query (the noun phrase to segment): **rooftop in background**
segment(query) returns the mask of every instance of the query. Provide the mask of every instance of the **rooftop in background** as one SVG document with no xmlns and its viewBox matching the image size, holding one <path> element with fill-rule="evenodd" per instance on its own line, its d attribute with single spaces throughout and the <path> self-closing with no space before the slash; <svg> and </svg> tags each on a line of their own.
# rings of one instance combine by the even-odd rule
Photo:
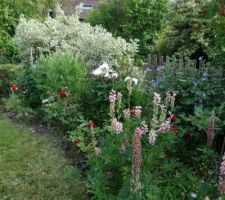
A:
<svg viewBox="0 0 225 200">
<path fill-rule="evenodd" d="M 63 6 L 63 10 L 64 10 L 66 14 L 70 14 L 73 13 L 75 7 L 81 3 L 83 3 L 83 11 L 80 15 L 80 19 L 81 21 L 85 19 L 87 16 L 89 11 L 93 9 L 97 8 L 99 2 L 103 0 L 68 0 L 68 2 Z"/>
</svg>

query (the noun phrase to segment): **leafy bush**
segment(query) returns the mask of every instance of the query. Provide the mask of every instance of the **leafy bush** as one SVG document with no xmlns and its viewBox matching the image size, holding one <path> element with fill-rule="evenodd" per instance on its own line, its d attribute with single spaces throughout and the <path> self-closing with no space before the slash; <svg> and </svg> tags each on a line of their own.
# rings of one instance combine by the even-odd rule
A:
<svg viewBox="0 0 225 200">
<path fill-rule="evenodd" d="M 204 105 L 204 108 L 211 108 L 220 106 L 224 100 L 225 96 L 223 85 L 225 80 L 223 75 L 224 71 L 222 68 L 217 67 L 213 67 L 210 63 L 204 64 L 198 70 L 196 67 L 196 63 L 187 58 L 184 59 L 179 56 L 177 57 L 173 56 L 173 57 L 167 59 L 165 66 L 159 67 L 154 76 L 156 76 L 156 79 L 148 79 L 147 83 L 149 91 L 174 91 L 178 91 L 177 100 L 177 107 L 176 105 L 177 112 L 182 112 L 188 114 L 193 114 L 194 108 L 199 106 Z M 152 70 L 148 74 L 152 75 Z"/>
<path fill-rule="evenodd" d="M 209 20 L 208 25 L 206 31 L 206 36 L 210 35 L 209 39 L 207 40 L 208 44 L 207 52 L 210 57 L 216 65 L 225 67 L 224 65 L 225 61 L 224 59 L 225 49 L 224 50 L 225 42 L 225 35 L 224 31 L 225 21 L 225 5 L 223 1 L 212 1 L 208 6 L 206 9 L 208 12 Z"/>
<path fill-rule="evenodd" d="M 31 108 L 27 107 L 24 103 L 24 101 L 22 97 L 18 92 L 13 92 L 12 90 L 11 96 L 10 94 L 9 98 L 4 98 L 3 100 L 3 104 L 6 111 L 8 112 L 9 116 L 16 120 L 19 120 L 25 122 L 32 121 L 30 120 L 34 119 L 35 113 Z"/>
<path fill-rule="evenodd" d="M 77 58 L 73 57 L 71 53 L 67 52 L 57 52 L 47 57 L 42 56 L 38 64 L 32 68 L 25 68 L 19 79 L 19 85 L 21 88 L 26 104 L 34 108 L 41 108 L 47 122 L 52 123 L 60 127 L 68 129 L 75 126 L 74 123 L 80 120 L 81 116 L 79 110 L 81 110 L 78 105 L 79 99 L 82 93 L 87 90 L 87 80 L 86 82 L 87 69 L 86 65 Z"/>
<path fill-rule="evenodd" d="M 18 62 L 18 53 L 15 42 L 13 41 L 13 37 L 15 33 L 15 29 L 19 21 L 19 18 L 21 14 L 29 18 L 31 17 L 40 19 L 45 15 L 47 16 L 48 9 L 53 7 L 54 3 L 55 5 L 55 0 L 51 0 L 47 1 L 45 0 L 41 0 L 37 2 L 26 0 L 21 1 L 19 0 L 1 0 L 0 5 L 0 14 L 1 12 L 0 21 L 0 63 L 7 63 L 14 62 L 12 63 Z"/>
<path fill-rule="evenodd" d="M 5 31 L 0 29 L 0 57 L 1 63 L 14 63 L 18 61 L 18 49 L 16 47 L 15 42 L 14 42 L 12 37 Z"/>
<path fill-rule="evenodd" d="M 207 16 L 206 18 L 203 12 L 203 8 L 207 2 L 203 0 L 199 1 L 192 0 L 189 1 L 181 0 L 173 2 L 168 18 L 172 19 L 168 21 L 168 26 L 163 33 L 163 35 L 161 38 L 161 44 L 160 50 L 164 51 L 165 47 L 167 50 L 167 55 L 172 55 L 176 52 L 179 52 L 183 54 L 183 56 L 193 56 L 197 53 L 199 57 L 205 52 L 206 48 L 206 42 L 204 38 L 204 33 L 206 26 Z"/>
<path fill-rule="evenodd" d="M 219 153 L 222 148 L 222 142 L 224 135 L 225 126 L 223 122 L 224 118 L 223 110 L 224 106 L 225 93 L 223 87 L 225 79 L 223 74 L 224 70 L 221 68 L 213 67 L 209 62 L 199 69 L 197 69 L 194 62 L 188 59 L 182 59 L 174 57 L 169 59 L 162 70 L 157 71 L 156 80 L 149 80 L 148 87 L 151 94 L 155 91 L 161 92 L 170 91 L 177 91 L 175 112 L 178 117 L 177 126 L 183 133 L 191 136 L 190 143 L 186 143 L 189 151 L 182 152 L 183 156 L 192 154 L 191 152 L 196 150 L 200 146 L 206 144 L 206 133 L 208 128 L 208 124 L 211 112 L 214 111 L 216 116 L 215 123 L 216 123 L 215 128 L 216 137 L 214 145 Z M 196 121 L 191 120 L 193 116 Z M 184 147 L 180 149 L 185 149 Z"/>
<path fill-rule="evenodd" d="M 22 57 L 28 61 L 32 52 L 34 59 L 36 59 L 42 54 L 46 55 L 57 50 L 71 50 L 75 55 L 84 58 L 88 65 L 97 66 L 105 62 L 111 65 L 117 65 L 120 63 L 127 63 L 132 62 L 132 59 L 137 50 L 137 46 L 135 42 L 127 43 L 123 38 L 114 38 L 111 33 L 108 32 L 100 26 L 92 27 L 88 24 L 79 22 L 78 17 L 81 11 L 78 7 L 75 14 L 71 16 L 66 16 L 59 6 L 56 10 L 56 18 L 47 18 L 43 23 L 36 20 L 27 20 L 22 17 L 16 31 L 15 39 L 20 51 Z"/>
<path fill-rule="evenodd" d="M 8 94 L 9 94 L 10 89 L 11 85 L 13 85 L 18 75 L 20 67 L 17 65 L 2 64 L 1 66 L 0 64 L 0 96 L 4 96 Z"/>
<path fill-rule="evenodd" d="M 109 92 L 113 89 L 118 90 L 122 92 L 126 91 L 127 89 L 126 83 L 124 82 L 125 78 L 125 76 L 121 74 L 121 78 L 113 80 L 108 80 L 104 78 L 97 78 L 99 79 L 94 78 L 90 79 L 89 86 L 89 92 L 85 93 L 81 96 L 82 101 L 81 102 L 85 119 L 93 120 L 98 126 L 102 126 L 105 122 L 109 120 L 108 107 L 108 96 Z M 131 96 L 131 106 L 133 106 L 137 103 L 141 105 L 146 105 L 147 103 L 148 96 L 145 95 L 143 90 L 141 90 L 137 85 L 135 88 L 134 86 Z M 125 92 L 124 99 L 124 105 L 128 105 L 128 96 Z"/>
<path fill-rule="evenodd" d="M 184 56 L 197 60 L 199 57 L 204 56 L 204 59 L 209 59 L 215 63 L 219 66 L 224 66 L 224 47 L 225 43 L 224 38 L 224 24 L 225 26 L 224 2 L 219 0 L 208 1 L 202 0 L 198 1 L 194 0 L 185 1 L 187 0 L 181 0 L 173 2 L 167 17 L 167 25 L 160 36 L 155 49 L 159 54 L 167 55 L 171 56 L 175 53 L 180 53 Z"/>
<path fill-rule="evenodd" d="M 145 56 L 149 53 L 158 33 L 161 31 L 163 24 L 164 17 L 167 11 L 168 5 L 168 1 L 162 0 L 155 1 L 151 0 L 146 1 L 134 0 L 112 0 L 114 1 L 100 3 L 99 8 L 96 10 L 92 11 L 87 20 L 92 26 L 101 25 L 116 36 L 120 36 L 124 38 L 128 41 L 131 39 L 138 39 L 139 49 L 139 55 Z"/>
</svg>

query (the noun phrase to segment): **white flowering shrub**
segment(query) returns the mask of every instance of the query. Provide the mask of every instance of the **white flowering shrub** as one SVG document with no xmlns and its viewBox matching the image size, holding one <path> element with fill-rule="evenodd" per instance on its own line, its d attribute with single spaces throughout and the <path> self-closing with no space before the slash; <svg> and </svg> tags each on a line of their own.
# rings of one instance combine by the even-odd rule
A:
<svg viewBox="0 0 225 200">
<path fill-rule="evenodd" d="M 92 27 L 90 24 L 81 22 L 79 21 L 78 17 L 81 10 L 80 7 L 77 7 L 74 14 L 70 16 L 66 16 L 59 6 L 56 9 L 56 17 L 52 18 L 48 17 L 43 23 L 32 19 L 28 20 L 23 17 L 20 18 L 20 21 L 15 34 L 15 40 L 20 50 L 21 56 L 28 61 L 32 52 L 34 59 L 38 58 L 42 54 L 48 54 L 54 51 L 68 49 L 85 60 L 90 66 L 97 66 L 105 62 L 111 65 L 117 66 L 121 63 L 132 63 L 134 55 L 137 51 L 137 45 L 135 41 L 127 42 L 121 38 L 114 38 L 111 33 L 108 32 L 103 28 L 99 26 Z"/>
</svg>

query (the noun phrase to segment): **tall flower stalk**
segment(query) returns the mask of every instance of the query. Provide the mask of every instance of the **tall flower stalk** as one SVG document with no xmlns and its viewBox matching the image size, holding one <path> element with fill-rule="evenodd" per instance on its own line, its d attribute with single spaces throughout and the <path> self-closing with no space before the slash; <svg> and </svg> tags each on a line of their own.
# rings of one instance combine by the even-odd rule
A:
<svg viewBox="0 0 225 200">
<path fill-rule="evenodd" d="M 128 107 L 130 110 L 130 99 L 133 88 L 133 86 L 138 84 L 138 79 L 134 78 L 127 76 L 129 77 L 126 77 L 124 81 L 127 82 L 128 97 Z"/>
<path fill-rule="evenodd" d="M 140 139 L 142 132 L 141 128 L 138 127 L 135 131 L 133 138 L 132 146 L 133 148 L 133 153 L 132 170 L 132 181 L 131 190 L 134 192 L 136 192 L 140 190 L 141 188 L 140 176 L 141 168 L 141 141 Z"/>
<path fill-rule="evenodd" d="M 173 107 L 174 107 L 175 99 L 176 94 L 174 93 L 167 92 L 165 102 L 163 103 L 161 103 L 161 99 L 160 94 L 159 94 L 155 92 L 154 94 L 153 103 L 153 115 L 150 123 L 151 125 L 151 129 L 149 133 L 149 143 L 154 146 L 158 133 L 162 133 L 166 132 L 170 130 L 172 113 Z M 167 120 L 166 118 L 169 113 L 169 117 L 170 116 Z"/>
<path fill-rule="evenodd" d="M 120 107 L 121 109 L 122 101 L 122 94 L 119 92 L 117 92 L 113 90 L 111 90 L 109 95 L 110 109 L 111 125 L 112 130 L 118 134 L 122 132 L 123 130 L 123 124 L 121 122 L 120 123 L 116 117 L 116 112 L 115 108 L 117 107 L 117 113 L 119 113 Z M 116 105 L 117 102 L 117 106 Z"/>
<path fill-rule="evenodd" d="M 116 91 L 112 90 L 111 90 L 109 95 L 110 109 L 110 114 L 111 120 L 113 120 L 115 115 L 115 105 L 117 98 Z"/>
<path fill-rule="evenodd" d="M 221 194 L 225 194 L 225 153 L 223 156 L 223 159 L 221 163 L 220 169 L 220 173 L 219 180 L 218 189 Z"/>
<path fill-rule="evenodd" d="M 161 100 L 160 94 L 159 94 L 155 92 L 154 94 L 153 105 L 153 116 L 151 121 L 151 125 L 152 129 L 153 129 L 157 128 L 158 124 L 158 118 L 159 108 Z"/>
</svg>

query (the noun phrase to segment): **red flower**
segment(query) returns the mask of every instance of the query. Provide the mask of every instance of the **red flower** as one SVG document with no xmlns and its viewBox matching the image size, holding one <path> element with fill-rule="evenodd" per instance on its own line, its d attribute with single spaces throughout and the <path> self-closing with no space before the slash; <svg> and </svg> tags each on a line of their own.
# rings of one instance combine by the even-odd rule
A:
<svg viewBox="0 0 225 200">
<path fill-rule="evenodd" d="M 76 140 L 75 142 L 74 140 L 74 144 L 77 146 L 81 145 L 80 144 L 80 140 Z"/>
<path fill-rule="evenodd" d="M 171 116 L 171 120 L 173 121 L 176 121 L 177 116 L 174 114 Z"/>
<path fill-rule="evenodd" d="M 64 91 L 61 91 L 59 95 L 61 96 L 59 97 L 64 97 L 62 98 L 67 97 L 68 97 L 68 93 Z"/>
<path fill-rule="evenodd" d="M 86 125 L 89 127 L 95 127 L 97 125 L 95 123 L 91 122 L 90 122 Z"/>
<path fill-rule="evenodd" d="M 15 84 L 11 86 L 11 90 L 14 91 L 18 91 L 18 89 L 17 84 L 16 86 Z"/>
<path fill-rule="evenodd" d="M 173 125 L 170 130 L 175 133 L 176 133 L 180 130 L 179 129 L 177 126 Z"/>
<path fill-rule="evenodd" d="M 186 132 L 183 136 L 184 139 L 187 140 L 191 138 L 192 136 L 193 135 L 189 132 Z"/>
</svg>

